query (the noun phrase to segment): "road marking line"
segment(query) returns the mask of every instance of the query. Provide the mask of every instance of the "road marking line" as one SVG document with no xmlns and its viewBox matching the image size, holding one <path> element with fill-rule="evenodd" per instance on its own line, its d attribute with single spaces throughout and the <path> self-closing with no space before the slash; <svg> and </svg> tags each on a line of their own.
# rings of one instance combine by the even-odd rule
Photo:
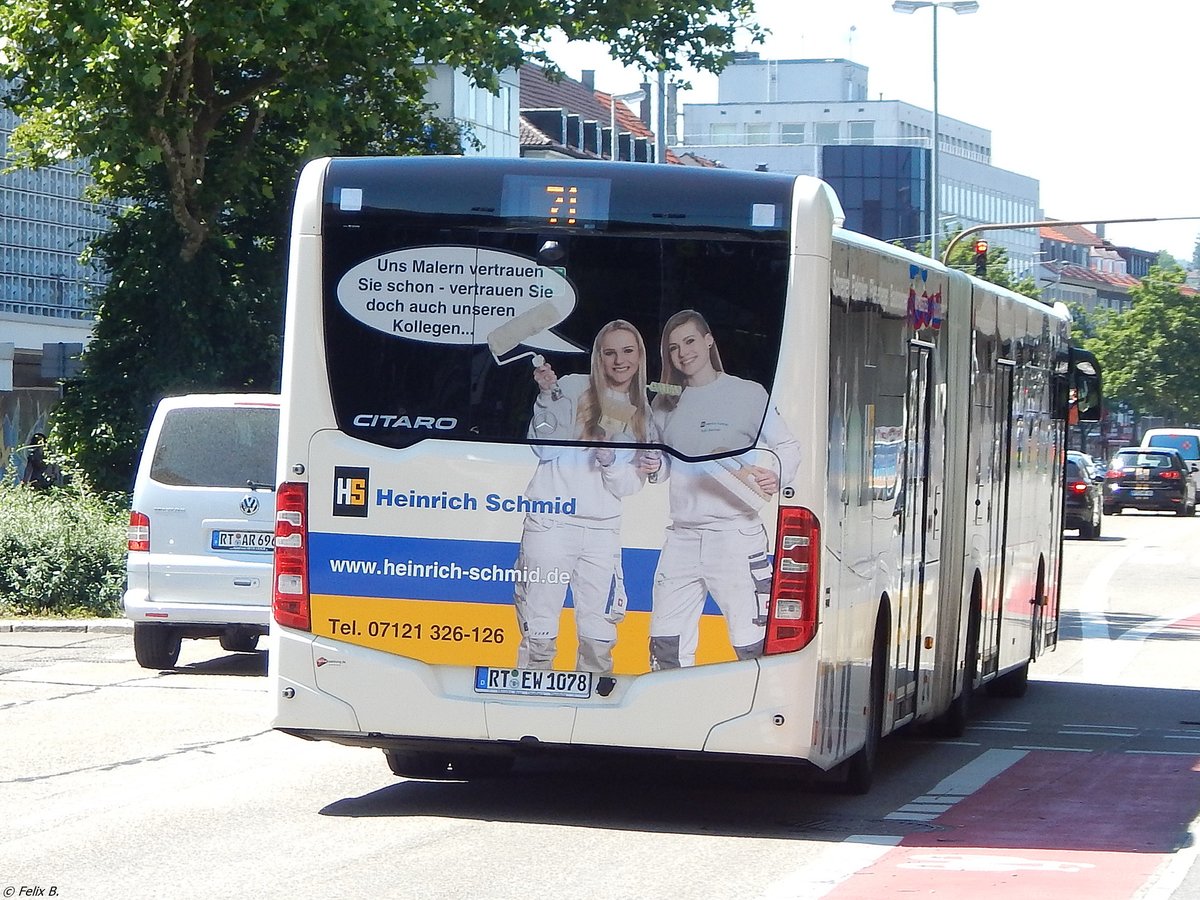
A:
<svg viewBox="0 0 1200 900">
<path fill-rule="evenodd" d="M 1088 753 L 1096 752 L 1091 748 L 1084 748 L 1056 746 L 1028 745 L 1022 745 L 1014 748 L 1015 749 L 1029 751 L 1048 751 L 1065 752 Z"/>
<path fill-rule="evenodd" d="M 1028 728 L 1001 726 L 982 726 L 974 725 L 968 727 L 967 731 L 977 731 L 975 730 L 1005 732 L 1024 733 L 1028 731 Z"/>
<path fill-rule="evenodd" d="M 1171 756 L 1196 757 L 1197 752 L 1179 751 L 1151 750 L 1128 749 L 1122 752 L 1129 754 L 1152 755 Z"/>
<path fill-rule="evenodd" d="M 869 867 L 902 841 L 902 837 L 879 835 L 857 834 L 849 836 L 826 851 L 822 851 L 820 861 L 804 866 L 767 885 L 761 900 L 796 900 L 822 897 L 860 871 Z M 925 794 L 883 818 L 888 820 L 931 821 L 942 813 L 901 812 L 904 808 L 935 803 L 949 808 L 977 791 L 989 781 L 1026 756 L 1026 752 L 1007 749 L 989 749 L 941 781 Z"/>
</svg>

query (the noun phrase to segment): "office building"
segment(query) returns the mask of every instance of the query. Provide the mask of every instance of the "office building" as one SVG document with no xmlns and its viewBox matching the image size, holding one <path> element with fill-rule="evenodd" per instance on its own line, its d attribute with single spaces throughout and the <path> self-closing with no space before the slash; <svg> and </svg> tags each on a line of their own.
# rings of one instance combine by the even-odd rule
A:
<svg viewBox="0 0 1200 900">
<path fill-rule="evenodd" d="M 707 157 L 732 168 L 814 175 L 828 181 L 842 199 L 847 227 L 887 241 L 900 240 L 910 244 L 930 239 L 929 181 L 933 112 L 900 100 L 868 99 L 867 67 L 845 59 L 762 60 L 757 53 L 741 53 L 719 77 L 717 103 L 683 104 L 684 137 L 674 151 Z M 1040 217 L 1038 180 L 992 166 L 991 134 L 987 129 L 942 115 L 939 119 L 939 217 L 943 236 L 977 224 L 1034 221 Z M 1036 229 L 993 232 L 988 239 L 1008 250 L 1012 271 L 1021 272 L 1035 264 L 1040 244 Z"/>
</svg>

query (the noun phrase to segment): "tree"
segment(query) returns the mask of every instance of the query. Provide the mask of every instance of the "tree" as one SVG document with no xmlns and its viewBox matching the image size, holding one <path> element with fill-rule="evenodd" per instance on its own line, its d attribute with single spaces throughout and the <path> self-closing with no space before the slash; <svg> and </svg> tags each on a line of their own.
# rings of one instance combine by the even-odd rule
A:
<svg viewBox="0 0 1200 900">
<path fill-rule="evenodd" d="M 1109 317 L 1099 324 L 1095 337 L 1085 342 L 1085 347 L 1095 353 L 1104 371 L 1105 395 L 1110 401 L 1126 403 L 1141 415 L 1162 416 L 1169 422 L 1183 423 L 1200 420 L 1200 367 L 1196 366 L 1195 348 L 1200 345 L 1200 304 L 1194 296 L 1184 295 L 1180 288 L 1184 280 L 1184 271 L 1176 265 L 1169 268 L 1153 267 L 1139 286 L 1131 290 L 1132 309 L 1122 315 Z"/>
<path fill-rule="evenodd" d="M 458 152 L 462 136 L 422 101 L 433 60 L 464 69 L 482 86 L 495 87 L 498 72 L 528 59 L 550 63 L 536 45 L 558 27 L 571 38 L 607 40 L 614 58 L 646 69 L 719 68 L 730 60 L 738 31 L 762 40 L 750 0 L 367 0 L 194 3 L 190 0 L 142 0 L 137 5 L 91 0 L 10 0 L 0 7 L 0 76 L 11 82 L 3 102 L 23 120 L 10 138 L 10 155 L 18 165 L 41 166 L 67 157 L 88 158 L 97 196 L 134 202 L 94 251 L 109 268 L 113 279 L 98 301 L 98 320 L 81 381 L 70 384 L 55 414 L 55 438 L 102 487 L 127 488 L 154 402 L 165 394 L 191 390 L 271 389 L 278 375 L 285 240 L 291 186 L 304 160 L 324 155 Z"/>
<path fill-rule="evenodd" d="M 23 119 L 11 140 L 19 164 L 42 165 L 63 157 L 89 158 L 99 191 L 113 199 L 162 193 L 185 237 L 179 250 L 185 259 L 194 257 L 213 233 L 231 198 L 271 195 L 279 185 L 265 181 L 256 159 L 261 133 L 268 122 L 287 123 L 290 147 L 297 158 L 339 151 L 345 130 L 373 133 L 377 152 L 396 152 L 396 141 L 418 133 L 431 111 L 421 102 L 431 60 L 464 68 L 482 84 L 494 87 L 497 72 L 545 52 L 527 49 L 560 28 L 571 38 L 607 40 L 614 58 L 646 68 L 718 68 L 731 58 L 733 39 L 740 28 L 761 40 L 758 26 L 743 24 L 753 10 L 752 0 L 481 0 L 276 0 L 271 4 L 238 0 L 215 3 L 145 0 L 135 5 L 91 0 L 11 0 L 0 8 L 0 74 L 15 81 L 5 103 Z"/>
</svg>

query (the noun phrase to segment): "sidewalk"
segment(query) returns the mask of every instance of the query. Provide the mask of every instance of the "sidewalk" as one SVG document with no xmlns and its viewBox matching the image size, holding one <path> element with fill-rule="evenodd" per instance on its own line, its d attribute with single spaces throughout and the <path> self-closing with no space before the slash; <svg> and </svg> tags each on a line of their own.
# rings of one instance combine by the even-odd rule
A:
<svg viewBox="0 0 1200 900">
<path fill-rule="evenodd" d="M 102 633 L 131 633 L 133 622 L 127 619 L 118 618 L 72 619 L 0 619 L 0 633 L 21 632 L 79 632 Z"/>
</svg>

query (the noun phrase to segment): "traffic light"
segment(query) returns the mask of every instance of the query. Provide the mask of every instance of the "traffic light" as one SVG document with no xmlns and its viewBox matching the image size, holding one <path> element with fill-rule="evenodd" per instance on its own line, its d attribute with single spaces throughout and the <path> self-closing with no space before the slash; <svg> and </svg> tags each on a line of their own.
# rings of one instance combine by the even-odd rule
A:
<svg viewBox="0 0 1200 900">
<path fill-rule="evenodd" d="M 987 266 L 988 240 L 979 239 L 974 242 L 975 264 L 975 275 L 981 277 L 986 276 Z"/>
</svg>

